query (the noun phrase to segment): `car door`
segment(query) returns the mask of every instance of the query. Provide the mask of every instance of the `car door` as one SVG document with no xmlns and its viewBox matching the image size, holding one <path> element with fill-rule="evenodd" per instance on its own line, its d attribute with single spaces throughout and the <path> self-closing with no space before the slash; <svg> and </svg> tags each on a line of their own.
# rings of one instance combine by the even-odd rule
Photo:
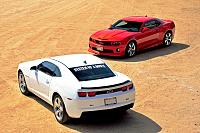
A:
<svg viewBox="0 0 200 133">
<path fill-rule="evenodd" d="M 53 79 L 57 77 L 61 77 L 61 73 L 59 68 L 54 64 L 48 61 L 45 61 L 39 65 L 38 66 L 38 78 L 39 88 L 39 92 L 46 98 L 50 97 L 49 96 L 50 86 Z"/>
<path fill-rule="evenodd" d="M 157 32 L 158 35 L 156 39 L 155 45 L 158 44 L 160 44 L 162 42 L 163 38 L 162 34 L 163 36 L 162 22 L 161 20 L 157 19 L 155 21 L 155 25 L 154 29 L 157 30 L 158 34 Z"/>
<path fill-rule="evenodd" d="M 38 92 L 39 90 L 38 78 L 38 74 L 37 69 L 33 70 L 30 70 L 29 78 L 28 82 L 30 83 L 28 83 L 29 87 L 28 85 L 29 89 L 30 89 L 34 91 L 34 92 Z"/>
<path fill-rule="evenodd" d="M 49 69 L 49 63 L 46 61 L 42 62 L 42 63 L 38 65 L 37 72 L 37 79 L 39 87 L 38 90 L 40 94 L 44 97 L 48 97 L 49 95 L 49 91 L 50 83 L 52 79 L 53 72 Z"/>
<path fill-rule="evenodd" d="M 153 45 L 157 43 L 159 36 L 159 31 L 157 27 L 156 21 L 155 20 L 151 20 L 149 21 L 144 23 L 143 29 L 145 28 L 149 30 L 142 31 L 142 35 L 141 44 L 142 44 L 144 48 L 148 48 L 153 46 Z"/>
</svg>

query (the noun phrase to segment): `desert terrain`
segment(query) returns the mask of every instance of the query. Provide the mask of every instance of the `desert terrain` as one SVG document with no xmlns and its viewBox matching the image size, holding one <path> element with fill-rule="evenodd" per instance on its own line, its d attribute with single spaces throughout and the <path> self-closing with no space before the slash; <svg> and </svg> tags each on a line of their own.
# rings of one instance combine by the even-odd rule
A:
<svg viewBox="0 0 200 133">
<path fill-rule="evenodd" d="M 200 32 L 200 28 L 199 24 L 200 18 L 200 0 L 147 0 L 56 0 L 0 0 L 0 98 L 0 132 L 5 133 L 9 132 L 14 133 L 20 132 L 24 133 L 31 132 L 96 132 L 151 133 L 161 132 L 178 133 L 200 133 Z M 146 15 L 160 18 L 173 19 L 176 25 L 176 33 L 172 46 L 164 48 L 157 48 L 145 51 L 132 58 L 123 59 L 103 57 L 102 59 L 113 69 L 129 76 L 133 81 L 137 90 L 135 107 L 124 114 L 118 116 L 111 114 L 102 114 L 89 116 L 68 124 L 62 125 L 57 122 L 50 106 L 35 96 L 26 97 L 20 93 L 17 80 L 17 66 L 21 62 L 47 57 L 66 54 L 87 53 L 89 36 L 94 32 L 100 29 L 108 28 L 110 24 L 123 17 L 134 15 Z"/>
</svg>

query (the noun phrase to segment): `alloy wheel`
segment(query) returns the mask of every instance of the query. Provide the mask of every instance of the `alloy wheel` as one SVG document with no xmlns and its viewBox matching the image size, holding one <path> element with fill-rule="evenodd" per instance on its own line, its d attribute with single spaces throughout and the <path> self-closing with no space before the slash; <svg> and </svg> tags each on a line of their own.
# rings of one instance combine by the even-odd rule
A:
<svg viewBox="0 0 200 133">
<path fill-rule="evenodd" d="M 135 43 L 134 42 L 130 42 L 128 45 L 127 52 L 128 56 L 130 57 L 134 55 L 135 55 L 136 49 Z"/>
<path fill-rule="evenodd" d="M 165 34 L 164 43 L 167 47 L 168 46 L 171 44 L 172 40 L 172 34 L 169 32 Z"/>
<path fill-rule="evenodd" d="M 63 110 L 64 110 L 62 101 L 61 100 L 59 97 L 56 97 L 54 101 L 54 110 L 56 118 L 60 121 L 63 119 Z"/>
<path fill-rule="evenodd" d="M 27 88 L 24 76 L 21 72 L 19 75 L 19 86 L 22 93 L 25 93 Z"/>
</svg>

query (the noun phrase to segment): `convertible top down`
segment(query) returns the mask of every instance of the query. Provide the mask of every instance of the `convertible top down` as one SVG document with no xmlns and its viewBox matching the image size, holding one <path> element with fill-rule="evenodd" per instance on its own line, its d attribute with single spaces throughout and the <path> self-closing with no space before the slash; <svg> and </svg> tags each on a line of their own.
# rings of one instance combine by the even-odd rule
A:
<svg viewBox="0 0 200 133">
<path fill-rule="evenodd" d="M 122 108 L 128 109 L 134 106 L 134 102 L 135 96 L 135 89 L 133 84 L 131 80 L 125 75 L 118 72 L 113 71 L 100 59 L 92 55 L 86 54 L 75 54 L 73 55 L 65 55 L 61 56 L 53 57 L 20 63 L 18 67 L 18 75 L 20 91 L 25 95 L 27 95 L 31 92 L 44 100 L 53 106 L 55 116 L 58 122 L 63 123 L 68 121 L 72 118 L 81 118 L 82 113 L 90 111 L 105 110 L 109 109 Z"/>
</svg>

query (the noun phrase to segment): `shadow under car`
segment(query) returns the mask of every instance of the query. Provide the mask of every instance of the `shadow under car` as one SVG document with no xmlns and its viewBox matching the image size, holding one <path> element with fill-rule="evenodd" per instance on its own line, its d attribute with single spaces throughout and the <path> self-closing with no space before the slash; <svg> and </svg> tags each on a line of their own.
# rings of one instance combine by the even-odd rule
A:
<svg viewBox="0 0 200 133">
<path fill-rule="evenodd" d="M 106 60 L 122 61 L 125 62 L 138 62 L 147 60 L 152 59 L 157 57 L 162 56 L 168 55 L 179 51 L 185 49 L 189 47 L 189 45 L 180 43 L 172 43 L 171 46 L 165 47 L 162 46 L 162 45 L 148 49 L 140 51 L 133 57 L 128 58 L 124 57 L 114 57 L 106 56 L 96 55 L 99 57 Z"/>
<path fill-rule="evenodd" d="M 103 133 L 101 132 L 110 133 L 120 132 L 127 133 L 147 133 L 145 132 L 151 133 L 155 133 L 160 132 L 162 128 L 154 121 L 148 117 L 138 112 L 137 112 L 130 109 L 127 111 L 116 111 L 111 110 L 103 111 L 98 111 L 87 113 L 84 115 L 79 119 L 72 119 L 69 124 L 68 122 L 62 126 L 81 132 L 88 132 Z M 53 107 L 41 99 L 34 95 L 32 95 L 28 97 L 32 99 L 33 99 L 50 111 L 53 113 Z"/>
</svg>

